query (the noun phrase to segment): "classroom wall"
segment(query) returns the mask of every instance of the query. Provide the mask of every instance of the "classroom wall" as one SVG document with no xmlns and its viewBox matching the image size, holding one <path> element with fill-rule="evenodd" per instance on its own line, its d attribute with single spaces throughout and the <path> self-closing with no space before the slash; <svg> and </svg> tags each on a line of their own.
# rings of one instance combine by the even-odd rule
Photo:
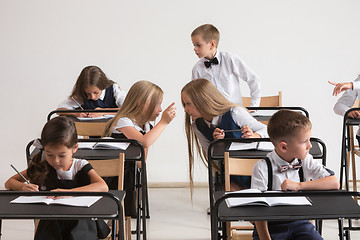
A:
<svg viewBox="0 0 360 240">
<path fill-rule="evenodd" d="M 360 2 L 356 0 L 286 0 L 170 1 L 163 0 L 147 1 L 123 1 L 65 0 L 59 1 L 37 0 L 0 0 L 0 72 L 2 87 L 0 160 L 2 165 L 0 169 L 0 189 L 8 177 L 14 174 L 9 164 L 13 164 L 20 169 L 26 169 L 25 146 L 31 140 L 39 136 L 48 113 L 70 94 L 74 83 L 82 68 L 88 65 L 96 65 L 102 68 L 109 78 L 118 82 L 126 92 L 134 82 L 145 79 L 158 84 L 165 92 L 163 110 L 174 100 L 178 111 L 177 116 L 150 150 L 148 161 L 148 182 L 188 182 L 187 150 L 184 129 L 184 114 L 180 99 L 180 90 L 190 80 L 192 67 L 198 60 L 194 52 L 189 33 L 196 27 L 207 22 L 217 26 L 221 33 L 219 49 L 239 54 L 243 59 L 261 78 L 262 95 L 272 95 L 283 90 L 283 106 L 302 106 L 308 110 L 313 124 L 313 135 L 324 140 L 328 147 L 328 166 L 338 172 L 340 163 L 340 144 L 342 119 L 331 110 L 338 97 L 331 97 L 332 88 L 326 81 L 353 81 L 360 72 L 359 64 L 360 48 L 359 16 Z M 201 162 L 197 160 L 195 176 L 196 182 L 207 182 L 207 172 Z M 242 83 L 244 96 L 248 94 L 247 85 Z"/>
</svg>

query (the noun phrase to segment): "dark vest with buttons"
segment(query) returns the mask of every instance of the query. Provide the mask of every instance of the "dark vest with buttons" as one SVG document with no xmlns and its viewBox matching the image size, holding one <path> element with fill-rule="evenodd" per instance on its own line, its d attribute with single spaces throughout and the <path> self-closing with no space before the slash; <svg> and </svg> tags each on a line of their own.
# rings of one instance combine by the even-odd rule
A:
<svg viewBox="0 0 360 240">
<path fill-rule="evenodd" d="M 211 125 L 210 127 L 206 124 L 203 118 L 199 118 L 194 121 L 197 127 L 197 129 L 210 141 L 214 141 L 213 137 L 213 133 L 215 129 L 216 128 L 216 126 Z M 231 113 L 231 109 L 229 111 L 222 115 L 222 118 L 219 125 L 217 127 L 218 128 L 225 130 L 232 130 L 241 129 L 235 122 L 232 117 Z M 226 132 L 225 134 L 225 138 L 242 138 L 242 134 L 243 135 L 241 131 L 238 131 L 234 132 Z"/>
<path fill-rule="evenodd" d="M 97 108 L 118 108 L 116 101 L 114 97 L 114 92 L 112 84 L 111 86 L 105 89 L 105 95 L 103 100 L 98 99 L 98 100 L 95 101 L 90 99 L 86 100 L 83 105 L 84 107 L 84 109 L 91 110 Z"/>
</svg>

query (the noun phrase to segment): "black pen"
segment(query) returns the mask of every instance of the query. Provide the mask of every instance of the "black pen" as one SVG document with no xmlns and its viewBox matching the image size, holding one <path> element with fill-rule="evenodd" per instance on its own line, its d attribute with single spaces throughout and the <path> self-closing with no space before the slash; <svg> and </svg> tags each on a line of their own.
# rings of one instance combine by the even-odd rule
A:
<svg viewBox="0 0 360 240">
<path fill-rule="evenodd" d="M 25 183 L 30 184 L 30 181 L 25 178 L 12 164 L 9 165 L 25 180 Z"/>
<path fill-rule="evenodd" d="M 222 132 L 233 132 L 242 131 L 242 129 L 235 129 L 231 130 L 225 130 Z"/>
</svg>

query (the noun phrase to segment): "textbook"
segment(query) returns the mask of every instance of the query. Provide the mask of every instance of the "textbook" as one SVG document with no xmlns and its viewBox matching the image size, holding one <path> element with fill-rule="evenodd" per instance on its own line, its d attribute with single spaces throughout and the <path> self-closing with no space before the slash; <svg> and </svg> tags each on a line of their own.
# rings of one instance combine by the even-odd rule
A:
<svg viewBox="0 0 360 240">
<path fill-rule="evenodd" d="M 71 197 L 55 199 L 55 200 L 51 198 L 47 198 L 46 196 L 21 196 L 11 201 L 10 203 L 21 203 L 25 204 L 30 203 L 40 203 L 50 205 L 54 204 L 81 207 L 89 207 L 97 201 L 103 197 L 101 196 L 85 196 Z"/>
<path fill-rule="evenodd" d="M 308 198 L 304 196 L 296 196 L 294 197 L 245 197 L 229 198 L 225 200 L 228 207 L 233 207 L 249 205 L 255 205 L 268 206 L 273 207 L 271 206 L 290 205 L 312 205 Z M 261 193 L 261 191 L 257 189 L 247 189 L 243 190 L 237 191 L 230 193 Z M 267 191 L 270 192 L 280 192 L 278 191 Z M 226 193 L 227 194 L 231 192 Z"/>
<path fill-rule="evenodd" d="M 268 151 L 272 151 L 274 148 L 272 143 L 270 142 L 253 142 L 249 143 L 237 142 L 232 142 L 229 148 L 229 151 L 246 150 L 251 150 Z"/>
<path fill-rule="evenodd" d="M 130 143 L 126 142 L 79 142 L 79 149 L 117 149 L 126 150 Z M 114 139 L 112 138 L 106 137 L 102 139 Z"/>
</svg>

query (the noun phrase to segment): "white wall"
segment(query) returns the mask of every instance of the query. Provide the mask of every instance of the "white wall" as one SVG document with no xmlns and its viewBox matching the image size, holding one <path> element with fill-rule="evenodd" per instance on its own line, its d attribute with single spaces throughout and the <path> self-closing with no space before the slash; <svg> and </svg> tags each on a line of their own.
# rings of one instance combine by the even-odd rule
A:
<svg viewBox="0 0 360 240">
<path fill-rule="evenodd" d="M 324 140 L 328 147 L 328 166 L 338 172 L 339 168 L 342 117 L 334 115 L 332 108 L 337 98 L 331 96 L 332 88 L 326 81 L 352 81 L 360 72 L 359 65 L 360 47 L 359 16 L 360 2 L 356 0 L 304 0 L 300 1 L 286 0 L 172 1 L 105 1 L 83 0 L 79 1 L 17 0 L 0 0 L 0 67 L 2 104 L 0 158 L 0 186 L 14 173 L 8 164 L 12 163 L 20 169 L 26 169 L 25 146 L 31 139 L 38 137 L 49 112 L 57 107 L 58 103 L 68 96 L 77 77 L 83 67 L 91 64 L 100 66 L 109 77 L 118 82 L 125 91 L 136 81 L 145 79 L 160 85 L 165 93 L 163 108 L 175 100 L 178 110 L 178 115 L 151 149 L 148 161 L 148 178 L 150 182 L 188 182 L 187 154 L 184 130 L 184 116 L 179 94 L 182 86 L 190 80 L 191 70 L 197 59 L 190 38 L 191 31 L 200 24 L 209 23 L 216 25 L 221 32 L 220 49 L 237 53 L 261 76 L 263 95 L 273 95 L 279 90 L 283 90 L 283 105 L 288 106 L 302 106 L 308 110 L 313 124 L 313 135 Z M 207 173 L 198 160 L 195 180 L 206 182 Z M 249 92 L 244 84 L 244 93 Z"/>
</svg>

